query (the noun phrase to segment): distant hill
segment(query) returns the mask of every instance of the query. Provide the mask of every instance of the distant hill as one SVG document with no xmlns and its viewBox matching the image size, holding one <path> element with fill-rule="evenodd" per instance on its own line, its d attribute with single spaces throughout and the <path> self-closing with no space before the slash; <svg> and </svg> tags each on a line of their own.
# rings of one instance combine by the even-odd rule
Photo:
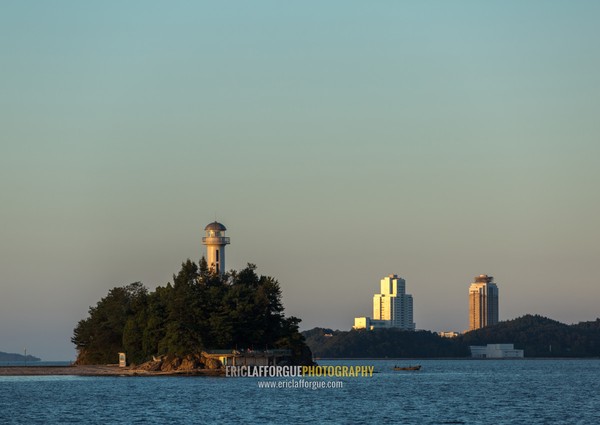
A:
<svg viewBox="0 0 600 425">
<path fill-rule="evenodd" d="M 362 330 L 342 331 L 334 331 L 330 329 L 316 328 L 311 330 L 303 332 L 307 344 L 311 349 L 315 357 L 334 358 L 391 358 L 414 357 L 424 358 L 429 357 L 466 357 L 470 355 L 469 348 L 454 339 L 442 338 L 433 332 L 425 331 L 406 331 L 395 329 L 380 329 L 373 331 Z"/>
<path fill-rule="evenodd" d="M 525 350 L 525 357 L 600 357 L 600 319 L 590 322 L 583 322 L 573 325 L 567 325 L 551 319 L 537 315 L 526 315 L 517 319 L 501 322 L 496 325 L 468 332 L 455 338 L 443 338 L 432 332 L 426 331 L 405 331 L 394 329 L 335 331 L 324 328 L 316 328 L 303 332 L 306 342 L 316 357 L 329 358 L 391 358 L 414 357 L 424 358 L 439 357 L 470 357 L 469 345 L 484 345 L 490 343 L 514 343 L 516 348 Z"/>
<path fill-rule="evenodd" d="M 515 343 L 515 348 L 524 349 L 526 357 L 600 357 L 600 318 L 590 322 L 580 322 L 579 324 L 569 325 L 538 315 L 527 315 L 513 320 L 502 322 L 496 325 L 469 332 L 459 337 L 466 345 L 484 345 L 490 343 Z"/>
<path fill-rule="evenodd" d="M 41 360 L 40 358 L 33 356 L 29 355 L 25 356 L 20 354 L 14 353 L 12 353 L 0 352 L 0 362 L 36 362 Z"/>
</svg>

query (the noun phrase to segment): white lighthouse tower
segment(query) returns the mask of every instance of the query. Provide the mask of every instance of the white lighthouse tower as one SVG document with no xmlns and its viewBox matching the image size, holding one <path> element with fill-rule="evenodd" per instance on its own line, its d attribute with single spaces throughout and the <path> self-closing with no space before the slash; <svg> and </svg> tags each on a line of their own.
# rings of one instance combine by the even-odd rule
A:
<svg viewBox="0 0 600 425">
<path fill-rule="evenodd" d="M 216 221 L 215 221 L 205 226 L 206 236 L 202 238 L 202 242 L 206 247 L 206 259 L 209 267 L 219 274 L 223 274 L 225 270 L 225 246 L 230 243 L 230 238 L 225 236 L 224 232 L 227 230 L 224 225 Z"/>
</svg>

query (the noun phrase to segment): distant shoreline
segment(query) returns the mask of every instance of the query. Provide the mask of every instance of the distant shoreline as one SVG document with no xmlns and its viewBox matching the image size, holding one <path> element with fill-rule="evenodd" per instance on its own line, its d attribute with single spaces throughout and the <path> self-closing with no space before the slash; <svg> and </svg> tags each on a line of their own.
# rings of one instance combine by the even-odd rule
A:
<svg viewBox="0 0 600 425">
<path fill-rule="evenodd" d="M 373 360 L 381 361 L 384 360 L 395 360 L 417 360 L 421 361 L 434 360 L 480 360 L 484 361 L 489 360 L 559 360 L 600 360 L 600 357 L 529 357 L 517 358 L 513 357 L 503 358 L 487 358 L 459 357 L 392 357 L 382 358 L 378 357 L 370 358 L 366 357 L 356 358 L 351 358 L 341 357 L 337 358 L 315 357 L 314 361 L 335 361 L 339 360 L 348 361 Z"/>
<path fill-rule="evenodd" d="M 61 366 L 57 365 L 51 366 L 35 366 L 0 366 L 0 376 L 116 376 L 130 377 L 143 376 L 224 376 L 224 370 L 216 369 L 211 370 L 207 369 L 201 369 L 190 371 L 148 371 L 130 367 L 126 367 L 122 368 L 117 365 L 81 365 Z M 521 361 L 536 360 L 581 360 L 598 361 L 600 358 L 584 358 L 564 357 L 558 358 L 550 357 L 527 358 L 485 359 L 478 359 L 461 357 L 459 358 L 318 358 L 317 361 L 370 361 L 418 361 L 441 360 L 461 361 L 468 360 L 486 361 L 501 360 L 517 360 Z"/>
</svg>

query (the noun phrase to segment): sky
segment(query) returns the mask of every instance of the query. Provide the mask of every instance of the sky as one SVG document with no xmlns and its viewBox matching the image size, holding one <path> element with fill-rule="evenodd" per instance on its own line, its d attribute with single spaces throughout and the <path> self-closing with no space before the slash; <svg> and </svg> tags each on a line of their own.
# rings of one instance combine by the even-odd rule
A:
<svg viewBox="0 0 600 425">
<path fill-rule="evenodd" d="M 259 273 L 279 279 L 286 313 L 302 318 L 302 330 L 317 326 L 349 330 L 355 316 L 372 315 L 372 298 L 383 276 L 399 274 L 414 298 L 414 318 L 418 329 L 462 331 L 468 327 L 468 288 L 475 275 L 492 274 L 499 287 L 500 320 L 538 313 L 569 324 L 599 318 L 600 286 L 595 272 L 600 254 L 600 118 L 600 3 L 593 1 L 409 1 L 249 2 L 155 1 L 14 1 L 0 3 L 0 351 L 30 353 L 46 360 L 72 360 L 77 355 L 70 340 L 74 326 L 112 288 L 140 280 L 151 290 L 170 281 L 186 258 L 197 260 L 205 253 L 201 241 L 205 225 L 217 219 L 228 227 L 227 269 L 256 264 Z"/>
</svg>

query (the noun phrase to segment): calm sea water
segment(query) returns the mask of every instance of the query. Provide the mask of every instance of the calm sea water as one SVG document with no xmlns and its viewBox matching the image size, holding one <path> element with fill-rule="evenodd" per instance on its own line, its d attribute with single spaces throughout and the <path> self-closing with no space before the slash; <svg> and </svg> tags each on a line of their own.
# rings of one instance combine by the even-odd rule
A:
<svg viewBox="0 0 600 425">
<path fill-rule="evenodd" d="M 59 424 L 78 423 L 101 424 L 188 424 L 222 423 L 347 424 L 377 423 L 384 424 L 600 424 L 600 360 L 485 360 L 421 360 L 417 361 L 320 361 L 321 365 L 374 365 L 377 372 L 372 378 L 342 378 L 343 387 L 326 389 L 292 388 L 271 389 L 259 388 L 258 384 L 263 378 L 167 377 L 0 377 L 0 424 Z M 392 372 L 393 364 L 422 364 L 423 370 L 416 372 Z M 339 378 L 326 378 L 335 382 Z"/>
</svg>

